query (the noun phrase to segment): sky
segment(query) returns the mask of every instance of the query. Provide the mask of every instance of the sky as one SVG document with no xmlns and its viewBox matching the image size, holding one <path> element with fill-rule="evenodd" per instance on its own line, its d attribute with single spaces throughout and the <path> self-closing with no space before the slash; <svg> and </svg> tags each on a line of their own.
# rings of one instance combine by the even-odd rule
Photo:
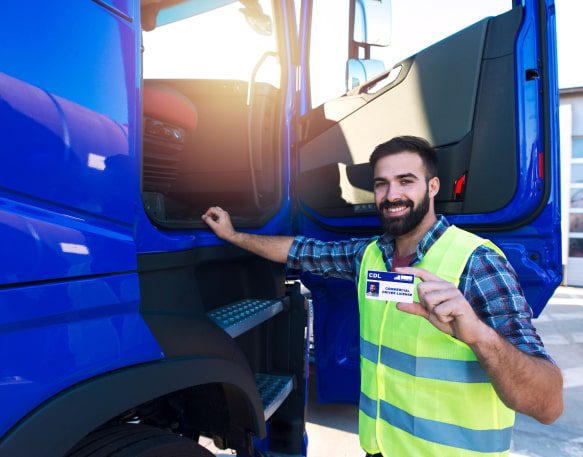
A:
<svg viewBox="0 0 583 457">
<path fill-rule="evenodd" d="M 583 0 L 555 0 L 557 21 L 558 72 L 559 74 L 559 88 L 578 87 L 583 87 Z"/>
</svg>

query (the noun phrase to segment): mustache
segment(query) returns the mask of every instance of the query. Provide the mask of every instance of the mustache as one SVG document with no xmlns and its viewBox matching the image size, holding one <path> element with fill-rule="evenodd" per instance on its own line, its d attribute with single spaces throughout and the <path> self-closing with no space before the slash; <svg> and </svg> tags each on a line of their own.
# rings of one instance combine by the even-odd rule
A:
<svg viewBox="0 0 583 457">
<path fill-rule="evenodd" d="M 379 206 L 380 210 L 393 208 L 396 207 L 402 206 L 409 207 L 413 208 L 413 201 L 406 199 L 408 200 L 403 200 L 395 201 L 391 202 L 387 201 L 382 202 Z"/>
</svg>

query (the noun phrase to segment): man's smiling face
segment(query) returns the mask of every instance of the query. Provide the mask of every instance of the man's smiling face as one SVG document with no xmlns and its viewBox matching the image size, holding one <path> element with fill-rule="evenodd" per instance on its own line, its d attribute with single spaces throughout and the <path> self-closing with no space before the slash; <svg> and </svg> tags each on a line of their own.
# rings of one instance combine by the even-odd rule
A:
<svg viewBox="0 0 583 457">
<path fill-rule="evenodd" d="M 375 203 L 381 219 L 384 231 L 395 237 L 408 233 L 420 224 L 430 210 L 433 215 L 433 199 L 439 188 L 439 181 L 435 177 L 427 181 L 427 172 L 420 156 L 412 152 L 402 152 L 383 157 L 376 162 L 374 169 L 374 191 Z"/>
</svg>

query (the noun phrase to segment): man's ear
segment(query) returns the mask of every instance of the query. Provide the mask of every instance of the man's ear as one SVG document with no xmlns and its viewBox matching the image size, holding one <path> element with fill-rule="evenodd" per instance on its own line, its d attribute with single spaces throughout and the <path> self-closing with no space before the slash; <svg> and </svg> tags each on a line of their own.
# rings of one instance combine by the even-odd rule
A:
<svg viewBox="0 0 583 457">
<path fill-rule="evenodd" d="M 429 192 L 429 196 L 432 198 L 436 196 L 440 188 L 440 182 L 438 177 L 434 177 L 429 180 L 428 184 Z"/>
</svg>

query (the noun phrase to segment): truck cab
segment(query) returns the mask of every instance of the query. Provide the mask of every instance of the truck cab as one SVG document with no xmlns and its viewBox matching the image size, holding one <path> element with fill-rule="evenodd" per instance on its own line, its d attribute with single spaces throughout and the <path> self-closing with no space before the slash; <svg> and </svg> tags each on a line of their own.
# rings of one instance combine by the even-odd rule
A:
<svg viewBox="0 0 583 457">
<path fill-rule="evenodd" d="M 509 1 L 505 11 L 477 18 L 403 56 L 394 51 L 406 18 L 398 1 L 184 0 L 85 0 L 74 2 L 34 2 L 5 6 L 0 39 L 12 45 L 0 47 L 0 237 L 6 261 L 0 266 L 0 342 L 3 362 L 0 371 L 0 456 L 127 456 L 210 455 L 197 441 L 206 436 L 220 449 L 234 449 L 238 455 L 307 456 L 305 417 L 308 347 L 307 302 L 300 292 L 299 279 L 310 288 L 314 309 L 314 348 L 319 401 L 355 402 L 358 394 L 358 317 L 354 284 L 302 275 L 221 242 L 199 218 L 210 205 L 227 209 L 238 229 L 266 235 L 305 235 L 327 240 L 379 234 L 367 159 L 375 145 L 400 134 L 424 136 L 438 148 L 442 187 L 436 206 L 451 222 L 496 241 L 514 266 L 536 316 L 561 280 L 556 70 L 553 1 L 545 0 Z M 334 64 L 317 66 L 326 55 Z"/>
</svg>

